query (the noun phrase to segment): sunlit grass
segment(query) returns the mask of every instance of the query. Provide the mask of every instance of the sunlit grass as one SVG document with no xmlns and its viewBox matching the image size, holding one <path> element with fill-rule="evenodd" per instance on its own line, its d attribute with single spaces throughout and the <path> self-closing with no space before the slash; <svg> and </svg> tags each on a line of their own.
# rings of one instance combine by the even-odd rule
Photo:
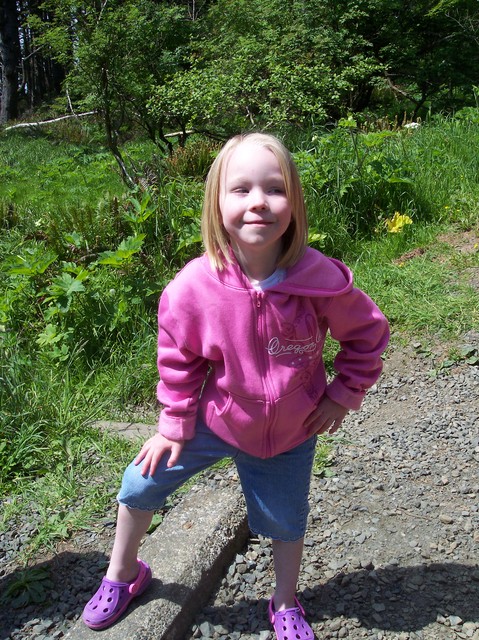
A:
<svg viewBox="0 0 479 640">
<path fill-rule="evenodd" d="M 428 225 L 417 229 L 407 238 L 386 238 L 381 242 L 364 243 L 361 252 L 352 265 L 358 286 L 365 289 L 377 302 L 388 318 L 396 334 L 420 337 L 430 336 L 432 340 L 453 340 L 472 327 L 479 325 L 479 308 L 477 304 L 477 293 L 472 284 L 469 269 L 479 267 L 479 251 L 473 245 L 468 252 L 459 252 L 446 243 L 438 239 L 445 227 Z M 479 210 L 475 222 L 477 233 L 479 238 Z M 461 233 L 460 227 L 456 227 L 456 232 Z"/>
<path fill-rule="evenodd" d="M 27 135 L 19 133 L 0 136 L 0 200 L 8 200 L 18 206 L 27 206 L 38 215 L 45 214 L 59 206 L 69 207 L 95 206 L 99 199 L 109 192 L 118 195 L 123 192 L 124 188 L 112 157 L 106 149 L 69 143 L 54 143 L 44 135 Z"/>
<path fill-rule="evenodd" d="M 108 511 L 114 518 L 115 506 L 115 498 L 123 470 L 137 452 L 137 444 L 109 434 L 90 429 L 85 431 L 81 437 L 76 436 L 68 440 L 63 460 L 41 476 L 28 482 L 19 482 L 11 488 L 9 494 L 3 501 L 2 513 L 0 519 L 0 532 L 17 527 L 17 518 L 21 524 L 27 512 L 34 515 L 34 529 L 26 544 L 22 548 L 19 560 L 25 564 L 40 551 L 54 551 L 57 543 L 68 538 L 77 531 L 91 527 L 96 519 L 102 520 Z"/>
</svg>

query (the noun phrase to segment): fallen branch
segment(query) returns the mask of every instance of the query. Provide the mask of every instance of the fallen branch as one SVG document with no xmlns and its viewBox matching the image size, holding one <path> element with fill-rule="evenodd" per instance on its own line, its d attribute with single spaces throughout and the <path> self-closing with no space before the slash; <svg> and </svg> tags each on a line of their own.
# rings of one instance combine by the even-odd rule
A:
<svg viewBox="0 0 479 640">
<path fill-rule="evenodd" d="M 189 135 L 195 132 L 193 131 L 195 130 L 188 130 L 186 131 L 181 131 L 165 134 L 165 138 L 167 138 L 179 136 L 186 134 Z"/>
<path fill-rule="evenodd" d="M 97 114 L 96 111 L 83 112 L 85 113 L 67 115 L 48 120 L 35 122 L 23 123 L 18 124 L 5 127 L 5 131 L 11 130 L 19 128 L 36 127 L 58 122 L 63 120 L 75 118 L 84 117 Z M 184 132 L 181 131 L 165 134 L 165 138 L 174 137 L 185 134 L 191 134 L 195 132 L 192 130 L 188 130 Z"/>
<path fill-rule="evenodd" d="M 75 118 L 84 117 L 97 114 L 96 110 L 83 113 L 67 115 L 52 119 L 43 121 L 26 123 L 21 123 L 7 127 L 6 126 L 5 131 L 11 130 L 19 128 L 36 127 L 58 122 L 63 120 Z"/>
</svg>

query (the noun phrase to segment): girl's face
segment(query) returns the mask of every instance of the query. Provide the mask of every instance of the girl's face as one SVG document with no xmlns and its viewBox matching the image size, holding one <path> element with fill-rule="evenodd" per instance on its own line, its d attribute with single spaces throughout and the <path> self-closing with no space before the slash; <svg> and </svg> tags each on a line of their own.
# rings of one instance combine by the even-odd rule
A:
<svg viewBox="0 0 479 640">
<path fill-rule="evenodd" d="M 230 239 L 233 250 L 247 262 L 261 254 L 262 259 L 268 258 L 277 260 L 281 251 L 282 236 L 289 227 L 292 217 L 292 208 L 286 196 L 285 186 L 279 163 L 272 151 L 251 142 L 245 141 L 238 145 L 226 160 L 220 186 L 220 207 L 223 225 Z"/>
</svg>

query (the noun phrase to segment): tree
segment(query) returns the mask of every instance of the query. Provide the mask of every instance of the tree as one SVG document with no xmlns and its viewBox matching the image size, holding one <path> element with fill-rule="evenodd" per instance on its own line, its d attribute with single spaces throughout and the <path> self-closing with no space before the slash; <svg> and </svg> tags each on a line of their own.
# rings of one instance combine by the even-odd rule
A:
<svg viewBox="0 0 479 640">
<path fill-rule="evenodd" d="M 24 0 L 18 4 L 21 10 L 20 33 L 22 52 L 22 67 L 20 92 L 28 108 L 34 108 L 54 98 L 61 90 L 65 74 L 64 67 L 53 58 L 50 51 L 42 42 L 40 36 L 43 25 L 51 24 L 55 18 L 55 9 L 49 9 L 39 0 Z"/>
<path fill-rule="evenodd" d="M 238 130 L 253 126 L 261 127 L 290 125 L 301 126 L 309 122 L 319 123 L 373 107 L 397 111 L 406 110 L 417 116 L 426 105 L 433 103 L 438 110 L 454 108 L 472 99 L 472 86 L 478 84 L 478 39 L 479 9 L 477 0 L 323 0 L 215 0 L 203 19 L 201 36 L 192 43 L 193 55 L 190 66 L 181 69 L 156 88 L 148 107 L 153 116 L 164 119 L 165 125 L 185 131 L 192 128 L 225 137 Z"/>
<path fill-rule="evenodd" d="M 43 6 L 36 0 L 0 0 L 0 57 L 2 65 L 1 81 L 2 95 L 0 113 L 0 122 L 5 122 L 18 116 L 21 111 L 38 106 L 60 92 L 65 73 L 62 66 L 52 59 L 48 52 L 38 40 L 37 26 L 46 24 L 52 20 L 52 13 L 44 10 Z"/>
<path fill-rule="evenodd" d="M 295 0 L 217 0 L 210 8 L 204 26 L 204 37 L 194 42 L 194 59 L 190 68 L 181 70 L 156 89 L 149 109 L 159 118 L 161 113 L 171 127 L 192 128 L 226 136 L 239 129 L 255 125 L 262 127 L 288 125 L 302 126 L 311 120 L 319 123 L 357 105 L 353 97 L 361 84 L 368 85 L 373 77 L 381 72 L 382 66 L 369 51 L 361 33 L 349 32 L 344 25 L 338 30 L 330 18 L 330 8 L 324 0 L 299 1 Z"/>
<path fill-rule="evenodd" d="M 63 89 L 73 105 L 100 114 L 108 144 L 118 161 L 125 179 L 130 182 L 130 171 L 121 153 L 122 141 L 140 128 L 164 151 L 172 148 L 167 137 L 168 130 L 180 130 L 183 144 L 191 128 L 219 138 L 249 127 L 298 126 L 335 120 L 351 112 L 377 108 L 411 112 L 416 115 L 433 103 L 437 109 L 453 109 L 472 100 L 472 85 L 478 85 L 479 6 L 477 0 L 265 0 L 0 0 L 0 7 L 9 20 L 3 20 L 0 27 L 3 89 L 2 113 L 15 111 L 16 105 L 11 87 L 19 87 L 23 106 L 34 106 Z"/>
<path fill-rule="evenodd" d="M 59 0 L 46 0 L 41 6 L 54 9 L 56 18 L 45 26 L 41 41 L 51 50 L 53 56 L 67 67 L 67 74 L 64 86 L 75 103 L 98 113 L 103 124 L 108 145 L 119 164 L 125 182 L 132 183 L 134 168 L 128 167 L 121 151 L 121 143 L 134 130 L 140 128 L 164 150 L 171 145 L 165 135 L 164 119 L 154 117 L 146 108 L 153 86 L 161 85 L 166 77 L 182 66 L 188 50 L 188 43 L 193 21 L 188 19 L 188 7 L 154 0 L 115 0 L 100 3 L 95 0 Z"/>
<path fill-rule="evenodd" d="M 18 18 L 16 0 L 0 0 L 0 85 L 1 89 L 0 100 L 0 124 L 17 117 L 18 113 L 18 90 L 20 59 L 20 50 Z"/>
<path fill-rule="evenodd" d="M 479 18 L 479 6 L 475 0 L 443 0 L 439 3 L 429 0 L 410 1 L 398 0 L 368 2 L 367 17 L 357 26 L 371 45 L 375 56 L 384 68 L 383 80 L 390 91 L 405 105 L 409 106 L 416 117 L 427 103 L 434 105 L 436 110 L 451 109 L 467 102 L 468 96 L 472 99 L 472 85 L 477 83 L 479 63 L 477 41 L 466 27 Z"/>
</svg>

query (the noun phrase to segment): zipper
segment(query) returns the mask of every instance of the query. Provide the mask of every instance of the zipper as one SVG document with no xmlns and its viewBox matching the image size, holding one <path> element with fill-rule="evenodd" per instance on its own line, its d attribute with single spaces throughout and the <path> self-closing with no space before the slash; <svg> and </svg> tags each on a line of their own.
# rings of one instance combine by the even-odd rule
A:
<svg viewBox="0 0 479 640">
<path fill-rule="evenodd" d="M 266 351 L 264 347 L 264 336 L 265 332 L 264 327 L 265 323 L 264 306 L 264 292 L 256 292 L 255 300 L 257 311 L 256 320 L 258 340 L 258 354 L 259 362 L 263 378 L 263 386 L 266 398 L 266 404 L 269 409 L 270 417 L 267 421 L 266 410 L 265 414 L 263 444 L 263 448 L 265 455 L 269 456 L 271 452 L 270 437 L 271 428 L 274 421 L 274 405 L 273 400 L 274 396 L 272 386 L 270 382 L 270 376 Z"/>
</svg>

